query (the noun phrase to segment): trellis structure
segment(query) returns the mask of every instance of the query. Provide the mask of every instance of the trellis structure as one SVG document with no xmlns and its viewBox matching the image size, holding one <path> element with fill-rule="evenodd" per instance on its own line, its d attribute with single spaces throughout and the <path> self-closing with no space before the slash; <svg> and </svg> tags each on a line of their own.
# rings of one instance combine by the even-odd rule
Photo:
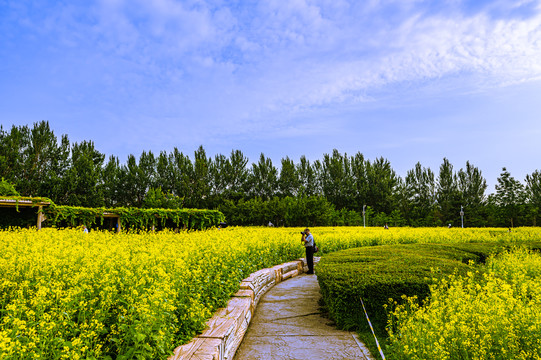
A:
<svg viewBox="0 0 541 360">
<path fill-rule="evenodd" d="M 116 232 L 120 232 L 122 228 L 148 229 L 154 231 L 157 226 L 165 226 L 166 221 L 170 221 L 187 229 L 203 229 L 216 226 L 225 221 L 224 214 L 217 210 L 197 209 L 169 209 L 111 208 L 92 208 L 69 206 L 57 206 L 50 199 L 25 197 L 6 196 L 0 198 L 0 206 L 16 208 L 18 212 L 19 206 L 37 207 L 37 226 L 38 230 L 42 228 L 42 224 L 46 219 L 54 225 L 64 222 L 71 226 L 77 226 L 83 224 L 88 226 L 99 223 L 103 224 L 103 219 L 110 219 L 110 224 L 114 226 Z"/>
<path fill-rule="evenodd" d="M 8 197 L 0 198 L 0 207 L 8 207 L 15 208 L 17 211 L 19 207 L 38 207 L 37 217 L 37 221 L 36 225 L 39 231 L 42 226 L 42 222 L 46 220 L 46 218 L 43 212 L 43 208 L 48 206 L 52 203 L 49 199 L 45 198 L 30 198 Z"/>
</svg>

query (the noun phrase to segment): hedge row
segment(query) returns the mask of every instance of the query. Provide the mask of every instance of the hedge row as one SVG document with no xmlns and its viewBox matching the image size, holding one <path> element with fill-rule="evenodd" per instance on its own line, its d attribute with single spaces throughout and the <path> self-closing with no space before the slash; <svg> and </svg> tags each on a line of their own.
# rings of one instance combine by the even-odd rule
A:
<svg viewBox="0 0 541 360">
<path fill-rule="evenodd" d="M 323 300 L 330 315 L 339 327 L 345 329 L 356 329 L 367 331 L 368 327 L 360 299 L 362 297 L 373 325 L 379 334 L 384 336 L 387 317 L 385 306 L 391 298 L 399 301 L 403 295 L 414 296 L 424 299 L 429 295 L 429 286 L 434 279 L 455 272 L 463 274 L 472 269 L 467 265 L 471 261 L 478 263 L 483 262 L 492 253 L 496 253 L 508 247 L 504 242 L 491 242 L 489 243 L 473 243 L 445 245 L 433 244 L 407 244 L 364 247 L 339 251 L 323 257 L 318 265 L 317 272 Z M 529 247 L 541 249 L 541 242 L 529 242 Z"/>
</svg>

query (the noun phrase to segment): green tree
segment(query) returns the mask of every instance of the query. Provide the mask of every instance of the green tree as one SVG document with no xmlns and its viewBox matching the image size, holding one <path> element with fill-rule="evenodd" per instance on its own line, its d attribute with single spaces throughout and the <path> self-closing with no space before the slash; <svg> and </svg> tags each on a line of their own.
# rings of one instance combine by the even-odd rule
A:
<svg viewBox="0 0 541 360">
<path fill-rule="evenodd" d="M 526 196 L 524 189 L 524 185 L 510 175 L 510 174 L 504 166 L 501 174 L 497 179 L 495 199 L 496 203 L 503 218 L 508 221 L 511 227 L 518 225 L 520 216 L 523 210 Z"/>
<path fill-rule="evenodd" d="M 145 190 L 145 194 L 150 188 L 155 187 L 160 187 L 161 185 L 156 183 L 156 167 L 157 163 L 156 158 L 151 151 L 143 151 L 140 156 L 138 164 L 141 188 Z"/>
<path fill-rule="evenodd" d="M 526 198 L 531 208 L 532 219 L 533 221 L 533 226 L 536 226 L 537 217 L 541 208 L 541 173 L 537 170 L 531 174 L 526 175 Z"/>
<path fill-rule="evenodd" d="M 411 224 L 413 205 L 412 200 L 413 196 L 410 192 L 411 188 L 407 186 L 405 180 L 400 177 L 398 177 L 397 185 L 395 189 L 394 198 L 395 202 L 401 218 L 403 219 L 405 225 L 407 224 Z"/>
<path fill-rule="evenodd" d="M 97 207 L 104 206 L 103 188 L 100 183 L 102 174 L 102 166 L 104 161 L 105 155 L 96 150 L 93 141 L 83 141 L 80 143 L 74 143 L 71 153 L 71 165 L 64 178 L 64 188 L 63 203 L 74 206 Z"/>
<path fill-rule="evenodd" d="M 346 154 L 343 156 L 334 148 L 332 155 L 326 154 L 323 156 L 321 172 L 319 173 L 320 177 L 320 182 L 322 186 L 323 194 L 337 209 L 348 208 L 352 208 L 356 205 L 348 201 L 355 195 L 351 173 L 351 167 L 350 160 Z"/>
<path fill-rule="evenodd" d="M 394 203 L 393 196 L 396 187 L 398 183 L 396 173 L 392 168 L 390 162 L 381 157 L 371 163 L 367 161 L 366 164 L 366 183 L 368 187 L 366 195 L 366 204 L 369 204 L 374 211 L 389 214 L 393 211 Z"/>
<path fill-rule="evenodd" d="M 29 140 L 26 147 L 23 151 L 23 155 L 22 174 L 24 187 L 21 187 L 21 191 L 28 196 L 38 196 L 45 194 L 53 199 L 62 190 L 58 187 L 69 165 L 69 154 L 70 148 L 67 136 L 62 136 L 61 144 L 58 144 L 57 138 L 51 129 L 48 122 L 44 121 L 35 124 L 29 132 Z"/>
<path fill-rule="evenodd" d="M 216 154 L 209 170 L 210 179 L 211 195 L 214 197 L 219 198 L 217 197 L 225 198 L 225 194 L 227 187 L 227 175 L 229 164 L 229 162 L 226 156 L 222 154 Z"/>
<path fill-rule="evenodd" d="M 13 126 L 9 132 L 4 131 L 3 127 L 0 124 L 0 176 L 17 186 L 27 187 L 26 186 L 23 181 L 23 166 L 24 162 L 23 158 L 25 149 L 28 147 L 29 139 L 29 130 L 27 126 L 19 127 Z"/>
<path fill-rule="evenodd" d="M 175 189 L 175 173 L 173 163 L 173 155 L 168 155 L 166 151 L 161 151 L 156 161 L 156 166 L 154 186 L 157 187 L 161 187 L 164 192 L 169 193 L 173 193 Z"/>
<path fill-rule="evenodd" d="M 250 175 L 250 181 L 249 179 L 251 194 L 254 197 L 259 197 L 264 200 L 269 200 L 273 198 L 277 190 L 277 176 L 278 172 L 276 168 L 274 167 L 270 158 L 266 158 L 262 152 L 258 163 L 253 163 Z"/>
<path fill-rule="evenodd" d="M 350 200 L 350 208 L 361 212 L 364 205 L 371 204 L 369 183 L 367 166 L 370 166 L 370 162 L 365 159 L 363 154 L 359 152 L 350 158 L 351 169 L 351 173 L 353 185 L 352 202 Z M 371 175 L 375 176 L 375 172 Z"/>
<path fill-rule="evenodd" d="M 140 207 L 142 203 L 147 190 L 142 180 L 141 171 L 138 165 L 137 160 L 133 154 L 128 155 L 126 164 L 121 166 L 121 173 L 119 177 L 119 180 L 121 184 L 121 188 L 120 195 L 121 203 L 127 206 Z"/>
<path fill-rule="evenodd" d="M 410 219 L 411 225 L 418 226 L 428 226 L 435 225 L 434 220 L 434 209 L 436 201 L 435 194 L 435 178 L 434 174 L 430 168 L 425 168 L 418 162 L 413 169 L 408 171 L 405 180 L 406 193 L 407 199 L 411 204 L 411 215 Z"/>
<path fill-rule="evenodd" d="M 293 197 L 297 195 L 300 184 L 299 178 L 296 169 L 294 162 L 288 157 L 281 159 L 281 166 L 280 173 L 278 181 L 278 185 L 281 197 Z"/>
<path fill-rule="evenodd" d="M 242 198 L 247 190 L 248 186 L 249 171 L 247 167 L 249 159 L 239 150 L 232 150 L 226 168 L 227 198 L 234 199 L 236 200 Z"/>
<path fill-rule="evenodd" d="M 316 185 L 317 180 L 316 177 L 316 173 L 314 169 L 311 165 L 309 159 L 308 161 L 304 155 L 301 156 L 299 164 L 296 165 L 296 170 L 298 177 L 299 181 L 298 196 L 311 196 L 317 194 Z"/>
<path fill-rule="evenodd" d="M 69 156 L 70 148 L 67 136 L 63 135 L 60 144 L 47 121 L 37 123 L 30 129 L 26 126 L 17 127 L 13 126 L 8 134 L 0 126 L 0 174 L 14 183 L 23 195 L 30 196 L 48 196 L 56 202 L 62 193 L 61 181 L 69 164 Z"/>
<path fill-rule="evenodd" d="M 120 195 L 123 190 L 121 183 L 121 170 L 118 158 L 111 155 L 107 163 L 103 169 L 102 174 L 102 183 L 104 198 L 105 206 L 110 207 L 114 207 L 126 205 L 122 203 L 121 195 Z"/>
<path fill-rule="evenodd" d="M 214 159 L 212 163 L 210 172 L 212 188 L 211 192 L 216 199 L 214 200 L 215 206 L 227 199 L 238 200 L 244 197 L 247 189 L 247 183 L 249 172 L 246 167 L 248 160 L 240 150 L 232 150 L 229 158 L 221 154 L 215 155 Z"/>
<path fill-rule="evenodd" d="M 460 205 L 461 197 L 458 188 L 458 176 L 453 171 L 453 166 L 446 157 L 444 158 L 440 168 L 436 189 L 436 198 L 441 224 L 451 223 L 455 223 L 459 221 L 459 214 L 461 203 Z"/>
<path fill-rule="evenodd" d="M 186 206 L 196 208 L 206 208 L 208 203 L 211 188 L 210 185 L 210 180 L 211 176 L 210 169 L 212 165 L 211 163 L 211 159 L 206 157 L 206 153 L 202 145 L 194 154 L 193 171 L 191 172 L 190 191 L 189 197 L 185 199 L 187 203 Z"/>
<path fill-rule="evenodd" d="M 180 197 L 185 199 L 187 201 L 191 194 L 191 180 L 193 177 L 193 166 L 191 161 L 187 155 L 185 155 L 181 152 L 175 147 L 171 155 L 172 175 L 174 183 L 174 189 L 173 194 Z"/>
<path fill-rule="evenodd" d="M 485 194 L 487 187 L 486 181 L 479 169 L 471 164 L 467 160 L 465 169 L 460 169 L 457 175 L 457 180 L 458 190 L 461 196 L 460 202 L 464 209 L 465 215 L 464 220 L 471 226 L 483 226 L 487 225 L 485 212 L 486 198 Z"/>
</svg>

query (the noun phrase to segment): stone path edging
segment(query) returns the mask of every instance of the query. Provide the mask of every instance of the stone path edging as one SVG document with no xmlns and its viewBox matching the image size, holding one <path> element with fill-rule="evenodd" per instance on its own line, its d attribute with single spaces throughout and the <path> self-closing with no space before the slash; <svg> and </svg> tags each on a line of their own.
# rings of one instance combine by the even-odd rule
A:
<svg viewBox="0 0 541 360">
<path fill-rule="evenodd" d="M 186 344 L 178 347 L 174 350 L 174 354 L 167 360 L 232 360 L 245 334 L 261 296 L 278 283 L 297 276 L 308 270 L 305 258 L 292 261 L 254 272 L 241 282 L 239 291 L 235 293 L 225 308 L 220 308 L 208 322 L 206 329 L 199 335 Z M 314 265 L 319 261 L 320 257 L 314 257 Z"/>
</svg>

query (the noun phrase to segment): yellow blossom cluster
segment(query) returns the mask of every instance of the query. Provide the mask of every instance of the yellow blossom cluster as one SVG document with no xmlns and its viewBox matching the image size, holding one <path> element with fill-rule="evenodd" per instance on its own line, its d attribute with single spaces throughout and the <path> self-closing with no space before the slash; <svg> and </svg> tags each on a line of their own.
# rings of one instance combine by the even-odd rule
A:
<svg viewBox="0 0 541 360">
<path fill-rule="evenodd" d="M 80 229 L 48 229 L 38 231 L 34 229 L 12 229 L 0 231 L 0 359 L 150 359 L 167 358 L 175 347 L 189 340 L 203 329 L 205 322 L 219 306 L 223 306 L 238 289 L 240 281 L 254 271 L 301 257 L 303 253 L 297 229 L 235 228 L 208 231 L 115 233 L 95 231 L 87 233 Z"/>
<path fill-rule="evenodd" d="M 233 228 L 218 230 L 171 232 L 135 232 L 113 233 L 105 231 L 84 232 L 80 229 L 9 229 L 0 231 L 0 359 L 166 359 L 175 347 L 188 341 L 204 327 L 205 321 L 237 291 L 241 280 L 254 271 L 305 256 L 298 228 Z M 503 238 L 525 239 L 535 236 L 535 230 L 522 229 L 509 233 L 496 229 L 457 229 L 361 228 L 328 227 L 311 229 L 322 254 L 347 248 L 371 245 L 424 242 L 444 243 L 497 240 Z"/>
<path fill-rule="evenodd" d="M 517 249 L 489 258 L 485 266 L 487 271 L 478 272 L 473 269 L 465 276 L 454 275 L 442 280 L 431 287 L 431 295 L 427 302 L 421 305 L 416 298 L 406 298 L 402 305 L 395 304 L 394 310 L 390 313 L 388 330 L 390 335 L 387 355 L 394 359 L 520 359 L 541 359 L 541 255 L 522 248 Z"/>
</svg>

